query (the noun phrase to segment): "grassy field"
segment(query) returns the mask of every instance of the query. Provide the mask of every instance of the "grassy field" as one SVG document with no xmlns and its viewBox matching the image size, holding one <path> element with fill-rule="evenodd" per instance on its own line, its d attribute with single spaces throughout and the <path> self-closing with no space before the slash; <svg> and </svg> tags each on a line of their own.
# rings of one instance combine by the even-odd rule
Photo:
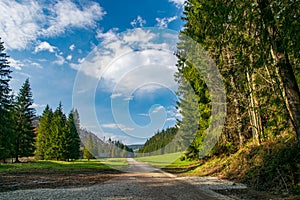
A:
<svg viewBox="0 0 300 200">
<path fill-rule="evenodd" d="M 73 162 L 57 161 L 34 161 L 19 163 L 4 163 L 6 164 L 1 163 L 0 166 L 0 172 L 9 171 L 19 170 L 36 169 L 42 169 L 63 170 L 76 170 L 93 169 L 104 170 L 108 170 L 112 168 L 117 169 L 128 165 L 126 159 L 103 159 L 99 160 L 78 160 Z"/>
<path fill-rule="evenodd" d="M 152 156 L 143 157 L 135 158 L 135 160 L 139 161 L 146 162 L 154 166 L 162 168 L 185 168 L 188 166 L 192 165 L 197 161 L 190 161 L 186 160 L 182 161 L 180 159 L 181 153 L 174 153 L 170 154 L 166 154 L 162 155 Z"/>
</svg>

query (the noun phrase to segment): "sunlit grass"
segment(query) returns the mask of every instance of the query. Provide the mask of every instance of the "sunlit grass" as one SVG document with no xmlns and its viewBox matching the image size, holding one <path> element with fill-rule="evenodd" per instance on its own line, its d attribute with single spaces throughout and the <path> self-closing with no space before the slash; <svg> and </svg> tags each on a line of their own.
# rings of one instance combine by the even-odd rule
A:
<svg viewBox="0 0 300 200">
<path fill-rule="evenodd" d="M 128 162 L 126 158 L 103 158 L 99 159 L 100 162 L 112 168 L 116 169 L 121 170 L 127 167 L 128 166 Z"/>
<path fill-rule="evenodd" d="M 43 169 L 62 170 L 73 170 L 94 169 L 98 169 L 105 170 L 110 169 L 109 165 L 107 165 L 99 160 L 89 160 L 91 161 L 83 160 L 80 160 L 71 162 L 61 161 L 33 161 L 21 163 L 1 163 L 0 166 L 0 172 L 9 171 L 19 170 L 34 169 Z"/>
<path fill-rule="evenodd" d="M 143 157 L 135 158 L 138 161 L 146 162 L 154 166 L 160 167 L 175 168 L 180 167 L 184 167 L 191 164 L 195 162 L 196 161 L 189 161 L 187 160 L 181 161 L 180 158 L 182 154 L 183 153 L 178 152 L 178 153 L 167 154 L 152 156 Z"/>
</svg>

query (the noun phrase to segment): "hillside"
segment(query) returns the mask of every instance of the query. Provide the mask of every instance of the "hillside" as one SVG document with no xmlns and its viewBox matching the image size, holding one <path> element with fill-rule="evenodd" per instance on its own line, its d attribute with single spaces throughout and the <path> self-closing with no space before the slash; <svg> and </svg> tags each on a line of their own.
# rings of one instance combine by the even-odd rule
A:
<svg viewBox="0 0 300 200">
<path fill-rule="evenodd" d="M 178 128 L 176 127 L 172 127 L 170 128 L 165 129 L 167 130 L 158 131 L 154 136 L 147 140 L 143 147 L 138 150 L 138 154 L 139 153 L 143 154 L 141 155 L 158 154 L 171 151 L 171 149 L 166 149 L 166 147 L 175 136 L 178 130 Z M 155 153 L 153 152 L 158 151 Z"/>
</svg>

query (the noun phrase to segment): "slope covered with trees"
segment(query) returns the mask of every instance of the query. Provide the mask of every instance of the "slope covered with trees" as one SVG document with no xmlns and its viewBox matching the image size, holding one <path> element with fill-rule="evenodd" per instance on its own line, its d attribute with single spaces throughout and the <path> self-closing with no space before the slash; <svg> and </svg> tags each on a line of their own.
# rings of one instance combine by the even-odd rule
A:
<svg viewBox="0 0 300 200">
<path fill-rule="evenodd" d="M 213 76 L 215 74 L 202 74 L 197 71 L 197 67 L 204 67 L 208 64 L 200 59 L 204 49 L 207 54 L 216 65 L 222 77 L 226 91 L 226 102 L 227 108 L 224 128 L 215 148 L 206 156 L 210 157 L 216 155 L 229 155 L 237 152 L 242 156 L 239 150 L 249 146 L 249 144 L 256 146 L 260 149 L 266 147 L 269 151 L 259 150 L 265 152 L 264 159 L 273 159 L 276 170 L 268 166 L 269 171 L 263 171 L 268 176 L 276 176 L 284 174 L 284 178 L 276 179 L 279 186 L 283 182 L 293 184 L 297 183 L 297 167 L 300 157 L 298 153 L 285 164 L 276 160 L 269 145 L 279 142 L 280 148 L 284 148 L 284 143 L 288 144 L 286 148 L 297 149 L 300 138 L 300 94 L 299 90 L 300 80 L 300 50 L 298 46 L 300 26 L 299 18 L 300 2 L 295 0 L 285 1 L 274 0 L 224 1 L 186 0 L 183 19 L 185 24 L 181 34 L 177 55 L 178 59 L 178 72 L 175 77 L 179 84 L 179 92 L 180 96 L 179 106 L 183 117 L 180 128 L 189 131 L 189 122 L 194 120 L 191 116 L 197 116 L 198 124 L 196 136 L 186 152 L 186 158 L 196 158 L 203 145 L 203 139 L 207 134 L 207 128 L 213 119 L 211 117 L 212 99 L 203 77 Z M 193 46 L 183 37 L 188 37 L 199 45 Z M 190 91 L 185 88 L 189 85 L 191 86 L 196 97 L 191 97 Z M 199 113 L 193 114 L 194 108 L 198 108 Z M 261 184 L 264 179 L 260 179 L 256 184 Z M 259 163 L 255 168 L 259 169 Z M 289 174 L 285 174 L 288 168 Z"/>
<path fill-rule="evenodd" d="M 106 141 L 104 141 L 100 139 L 93 133 L 89 131 L 82 129 L 80 129 L 80 136 L 83 146 L 84 146 L 83 151 L 83 158 L 87 159 L 98 158 L 108 158 L 108 157 L 112 158 L 129 157 L 133 157 L 133 150 L 129 147 L 121 142 L 117 140 L 115 141 L 110 138 Z"/>
<path fill-rule="evenodd" d="M 174 152 L 175 148 L 173 151 L 169 145 L 167 148 L 167 146 L 174 138 L 178 130 L 178 128 L 176 127 L 171 127 L 173 128 L 168 128 L 165 130 L 159 131 L 158 130 L 156 134 L 146 141 L 146 142 L 143 147 L 138 150 L 138 154 L 139 152 L 141 156 L 148 155 L 153 155 L 158 154 L 169 153 Z"/>
</svg>

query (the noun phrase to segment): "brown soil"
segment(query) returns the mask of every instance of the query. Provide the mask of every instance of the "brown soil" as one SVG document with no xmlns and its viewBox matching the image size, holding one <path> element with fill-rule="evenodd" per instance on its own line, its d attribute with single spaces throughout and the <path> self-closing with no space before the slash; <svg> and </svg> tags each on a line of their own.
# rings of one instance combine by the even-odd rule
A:
<svg viewBox="0 0 300 200">
<path fill-rule="evenodd" d="M 91 169 L 67 171 L 63 170 L 56 170 L 34 169 L 24 170 L 9 172 L 0 173 L 0 192 L 17 190 L 24 189 L 52 188 L 65 187 L 76 187 L 92 185 L 96 184 L 100 184 L 104 182 L 109 180 L 121 172 L 114 170 L 99 170 Z"/>
</svg>

